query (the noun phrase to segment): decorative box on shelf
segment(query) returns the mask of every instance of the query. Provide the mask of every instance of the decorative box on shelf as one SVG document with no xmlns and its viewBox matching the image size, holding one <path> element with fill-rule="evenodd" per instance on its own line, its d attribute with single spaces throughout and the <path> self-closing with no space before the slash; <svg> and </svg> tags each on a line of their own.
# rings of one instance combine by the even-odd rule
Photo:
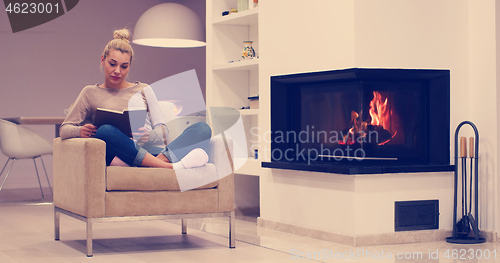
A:
<svg viewBox="0 0 500 263">
<path fill-rule="evenodd" d="M 248 97 L 250 104 L 250 109 L 258 109 L 259 107 L 259 95 L 254 96 Z"/>
</svg>

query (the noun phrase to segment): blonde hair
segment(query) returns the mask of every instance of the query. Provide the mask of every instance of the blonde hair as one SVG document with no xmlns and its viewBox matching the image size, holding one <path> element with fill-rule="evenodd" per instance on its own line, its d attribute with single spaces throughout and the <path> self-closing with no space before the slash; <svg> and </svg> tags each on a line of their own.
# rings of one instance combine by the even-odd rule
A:
<svg viewBox="0 0 500 263">
<path fill-rule="evenodd" d="M 130 63 L 132 63 L 133 54 L 133 50 L 130 44 L 131 33 L 128 29 L 124 28 L 124 29 L 115 30 L 113 33 L 113 37 L 114 39 L 108 42 L 108 43 L 104 49 L 102 55 L 104 59 L 109 55 L 110 50 L 114 49 L 117 50 L 121 51 L 123 53 L 129 53 L 130 55 Z"/>
</svg>

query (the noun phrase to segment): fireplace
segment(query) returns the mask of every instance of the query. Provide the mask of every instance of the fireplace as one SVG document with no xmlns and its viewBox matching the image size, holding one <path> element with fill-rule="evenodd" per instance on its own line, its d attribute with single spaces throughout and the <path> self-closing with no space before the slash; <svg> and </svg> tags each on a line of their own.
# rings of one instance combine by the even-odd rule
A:
<svg viewBox="0 0 500 263">
<path fill-rule="evenodd" d="M 368 69 L 354 68 L 349 69 L 275 76 L 271 77 L 271 162 L 263 162 L 263 167 L 349 174 L 363 174 L 409 172 L 453 171 L 450 161 L 450 74 L 448 70 L 388 69 Z"/>
</svg>

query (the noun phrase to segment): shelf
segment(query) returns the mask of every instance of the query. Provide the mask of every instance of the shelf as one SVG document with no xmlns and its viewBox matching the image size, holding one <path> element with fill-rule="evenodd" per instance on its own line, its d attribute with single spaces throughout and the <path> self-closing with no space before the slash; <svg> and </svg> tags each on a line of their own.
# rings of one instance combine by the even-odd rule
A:
<svg viewBox="0 0 500 263">
<path fill-rule="evenodd" d="M 248 25 L 257 24 L 258 22 L 258 8 L 253 8 L 255 9 L 251 9 L 236 13 L 229 14 L 229 15 L 217 17 L 213 19 L 213 25 Z"/>
<path fill-rule="evenodd" d="M 241 116 L 256 116 L 259 114 L 259 110 L 257 109 L 242 109 L 238 110 Z M 235 114 L 235 110 L 230 108 L 227 108 L 227 110 L 218 111 L 216 115 L 215 113 L 214 116 L 234 116 Z"/>
<path fill-rule="evenodd" d="M 244 123 L 241 132 L 245 132 L 247 145 L 242 147 L 254 147 L 249 144 L 250 136 L 257 136 L 250 133 L 254 127 L 258 127 L 260 109 L 253 109 L 259 105 L 247 98 L 259 94 L 259 69 L 260 59 L 256 57 L 252 59 L 241 59 L 243 42 L 249 40 L 253 41 L 253 46 L 258 53 L 259 41 L 259 7 L 222 16 L 222 12 L 234 6 L 236 0 L 207 0 L 207 21 L 206 25 L 207 45 L 207 77 L 206 81 L 207 107 L 211 108 L 211 115 L 215 118 L 220 118 L 222 122 L 228 122 L 237 117 Z M 241 167 L 235 173 L 244 175 L 259 176 L 261 169 L 261 161 L 254 159 L 251 153 L 251 149 L 243 149 L 236 161 Z M 252 104 L 252 109 L 241 109 L 246 108 Z"/>
<path fill-rule="evenodd" d="M 241 116 L 250 116 L 257 115 L 259 114 L 259 110 L 257 109 L 240 109 L 239 111 Z"/>
<path fill-rule="evenodd" d="M 229 63 L 214 65 L 213 70 L 251 70 L 258 69 L 259 61 L 258 57 L 253 59 L 236 61 Z"/>
<path fill-rule="evenodd" d="M 234 172 L 237 174 L 251 175 L 255 176 L 259 176 L 261 171 L 261 161 L 252 157 L 248 157 L 245 164 L 237 170 Z M 244 161 L 245 158 L 236 158 L 234 159 L 238 159 L 234 161 Z"/>
</svg>

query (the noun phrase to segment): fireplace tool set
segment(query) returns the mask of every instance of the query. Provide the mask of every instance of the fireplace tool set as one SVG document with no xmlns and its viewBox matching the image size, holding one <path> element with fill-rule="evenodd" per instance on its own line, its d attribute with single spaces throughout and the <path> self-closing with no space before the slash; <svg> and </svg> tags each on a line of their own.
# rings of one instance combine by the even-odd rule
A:
<svg viewBox="0 0 500 263">
<path fill-rule="evenodd" d="M 482 238 L 478 225 L 479 218 L 478 205 L 478 161 L 479 135 L 476 127 L 471 121 L 463 121 L 457 128 L 455 134 L 455 163 L 454 186 L 454 200 L 453 223 L 453 236 L 445 239 L 450 243 L 469 244 L 484 243 L 486 238 Z M 459 146 L 459 131 L 465 123 L 469 125 L 474 129 L 475 137 L 469 137 L 469 151 L 467 151 L 467 138 L 461 137 Z M 461 199 L 461 211 L 458 210 L 458 202 L 459 196 Z M 458 184 L 459 180 L 461 184 L 461 190 L 459 194 L 458 190 Z M 457 214 L 461 212 L 461 217 L 457 223 Z"/>
</svg>

